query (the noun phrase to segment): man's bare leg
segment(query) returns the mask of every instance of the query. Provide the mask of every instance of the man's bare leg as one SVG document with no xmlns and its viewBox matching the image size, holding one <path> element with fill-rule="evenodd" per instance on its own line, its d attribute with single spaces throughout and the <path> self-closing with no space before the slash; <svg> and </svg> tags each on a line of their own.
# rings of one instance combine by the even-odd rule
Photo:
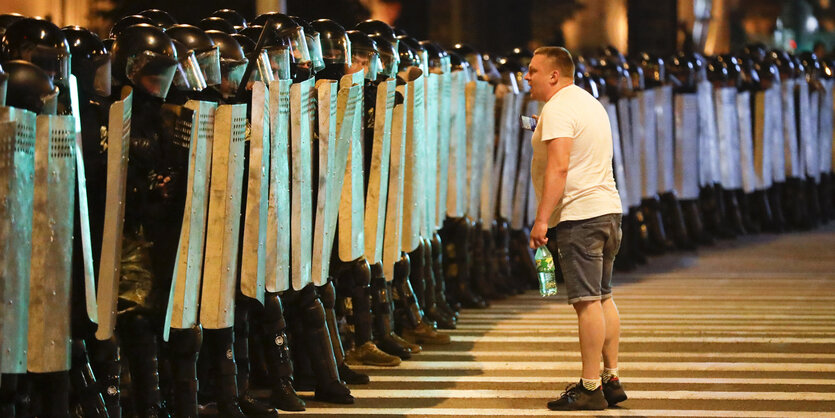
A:
<svg viewBox="0 0 835 418">
<path fill-rule="evenodd" d="M 575 310 L 578 316 L 579 337 L 583 367 L 582 377 L 585 379 L 598 379 L 600 374 L 600 361 L 604 343 L 606 336 L 606 324 L 603 309 L 600 301 L 582 301 L 573 304 Z"/>
<path fill-rule="evenodd" d="M 603 313 L 605 320 L 605 338 L 602 351 L 604 367 L 608 369 L 617 369 L 618 364 L 620 324 L 619 313 L 617 307 L 612 297 L 601 301 Z"/>
</svg>

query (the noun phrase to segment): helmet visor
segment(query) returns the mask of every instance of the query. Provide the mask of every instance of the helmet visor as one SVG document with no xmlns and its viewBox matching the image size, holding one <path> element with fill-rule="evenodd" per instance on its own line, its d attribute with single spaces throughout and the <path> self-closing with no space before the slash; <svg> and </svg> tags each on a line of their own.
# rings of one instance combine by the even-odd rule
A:
<svg viewBox="0 0 835 418">
<path fill-rule="evenodd" d="M 325 68 L 325 63 L 322 54 L 322 50 L 320 38 L 320 35 L 317 31 L 312 34 L 306 34 L 307 44 L 314 72 L 318 72 Z"/>
<path fill-rule="evenodd" d="M 43 69 L 55 84 L 67 85 L 70 72 L 71 56 L 64 51 L 39 45 L 26 51 L 22 55 L 24 60 L 28 61 Z"/>
<path fill-rule="evenodd" d="M 139 88 L 151 95 L 161 98 L 165 98 L 171 85 L 177 70 L 177 61 L 169 56 L 152 52 L 146 50 L 139 54 L 128 58 L 125 71 L 127 77 L 135 87 Z"/>
<path fill-rule="evenodd" d="M 245 73 L 249 61 L 245 59 L 241 61 L 237 61 L 225 60 L 221 62 L 222 73 L 224 74 L 221 84 L 221 92 L 224 97 L 230 97 L 236 94 Z"/>
<path fill-rule="evenodd" d="M 94 70 L 93 87 L 96 94 L 103 97 L 108 97 L 111 93 L 111 82 L 112 78 L 111 67 L 111 62 L 109 56 L 101 56 L 100 58 L 94 61 Z"/>
<path fill-rule="evenodd" d="M 261 81 L 267 84 L 275 79 L 271 65 L 271 61 L 267 51 L 265 50 L 261 50 L 256 61 L 256 68 L 252 71 L 249 82 L 256 81 Z"/>
<path fill-rule="evenodd" d="M 288 28 L 280 32 L 280 36 L 285 37 L 290 41 L 293 62 L 299 65 L 310 65 L 311 58 L 303 28 L 299 27 Z"/>
<path fill-rule="evenodd" d="M 329 64 L 344 64 L 350 67 L 351 63 L 351 43 L 347 36 L 342 36 L 340 37 L 328 38 L 322 47 L 322 56 L 325 62 Z"/>
<path fill-rule="evenodd" d="M 208 50 L 201 51 L 196 53 L 197 60 L 206 80 L 206 84 L 211 86 L 220 84 L 222 77 L 220 66 L 220 53 L 218 47 L 216 46 Z"/>
<path fill-rule="evenodd" d="M 372 81 L 377 79 L 377 77 L 380 71 L 380 60 L 377 53 L 373 51 L 363 50 L 355 51 L 352 55 L 351 64 L 349 67 L 349 73 L 353 73 L 361 69 L 365 70 L 365 78 Z"/>
<path fill-rule="evenodd" d="M 53 91 L 44 95 L 40 97 L 40 99 L 42 106 L 40 114 L 49 115 L 53 115 L 57 114 L 58 98 L 59 93 L 59 89 L 56 87 Z"/>
<path fill-rule="evenodd" d="M 193 51 L 190 51 L 180 59 L 175 75 L 174 82 L 175 87 L 179 90 L 183 90 L 201 91 L 207 87 L 207 83 L 202 72 L 198 61 Z"/>
<path fill-rule="evenodd" d="M 269 64 L 273 77 L 273 79 L 282 80 L 290 80 L 290 51 L 286 48 L 271 48 L 268 52 Z"/>
<path fill-rule="evenodd" d="M 428 53 L 425 49 L 421 51 L 420 50 L 418 55 L 420 60 L 420 67 L 424 75 L 429 73 L 429 58 Z"/>
</svg>

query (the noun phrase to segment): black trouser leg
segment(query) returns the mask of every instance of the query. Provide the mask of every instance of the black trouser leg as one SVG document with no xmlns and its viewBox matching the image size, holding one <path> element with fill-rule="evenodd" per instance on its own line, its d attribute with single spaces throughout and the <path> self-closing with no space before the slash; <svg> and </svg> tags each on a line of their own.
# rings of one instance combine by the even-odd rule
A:
<svg viewBox="0 0 835 418">
<path fill-rule="evenodd" d="M 286 333 L 286 323 L 283 312 L 282 301 L 277 293 L 266 292 L 263 314 L 258 318 L 262 335 L 263 350 L 270 376 L 271 390 L 270 402 L 274 407 L 287 411 L 301 411 L 305 410 L 305 404 L 297 395 L 293 386 L 293 365 L 291 357 L 290 348 Z"/>
<path fill-rule="evenodd" d="M 132 382 L 131 387 L 131 395 L 138 417 L 152 417 L 160 415 L 168 416 L 163 404 L 159 384 L 158 341 L 148 318 L 141 315 L 132 315 L 119 319 L 120 339 L 123 343 L 124 353 L 128 360 Z"/>
<path fill-rule="evenodd" d="M 73 339 L 72 344 L 72 366 L 70 371 L 70 375 L 72 386 L 73 397 L 83 410 L 84 416 L 93 418 L 100 417 L 108 417 L 107 410 L 102 397 L 98 389 L 97 381 L 93 371 L 84 340 L 80 339 Z"/>
<path fill-rule="evenodd" d="M 107 411 L 110 418 L 121 418 L 120 391 L 121 364 L 119 344 L 115 335 L 109 339 L 104 341 L 96 340 L 90 340 L 90 352 L 92 356 L 92 363 L 93 369 L 96 374 L 100 389 L 101 394 L 104 400 Z"/>
<path fill-rule="evenodd" d="M 197 391 L 198 387 L 197 370 L 197 361 L 202 343 L 202 329 L 199 325 L 189 329 L 170 329 L 168 345 L 173 378 L 173 386 L 174 416 L 178 418 L 184 417 L 189 418 L 198 416 L 198 410 Z"/>
</svg>

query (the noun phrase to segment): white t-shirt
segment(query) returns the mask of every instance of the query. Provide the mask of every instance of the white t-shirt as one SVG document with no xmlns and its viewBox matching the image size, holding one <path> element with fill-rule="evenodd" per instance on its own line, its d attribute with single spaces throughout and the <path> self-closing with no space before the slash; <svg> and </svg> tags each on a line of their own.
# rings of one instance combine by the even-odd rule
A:
<svg viewBox="0 0 835 418">
<path fill-rule="evenodd" d="M 582 88 L 572 84 L 561 89 L 546 102 L 538 119 L 536 128 L 532 138 L 533 154 L 531 172 L 533 184 L 538 203 L 541 199 L 544 186 L 544 175 L 547 163 L 547 141 L 559 138 L 573 138 L 564 193 L 549 221 L 549 227 L 553 227 L 563 221 L 588 219 L 607 214 L 622 213 L 621 203 L 614 179 L 612 166 L 613 150 L 612 134 L 608 116 L 605 109 L 600 102 Z"/>
</svg>

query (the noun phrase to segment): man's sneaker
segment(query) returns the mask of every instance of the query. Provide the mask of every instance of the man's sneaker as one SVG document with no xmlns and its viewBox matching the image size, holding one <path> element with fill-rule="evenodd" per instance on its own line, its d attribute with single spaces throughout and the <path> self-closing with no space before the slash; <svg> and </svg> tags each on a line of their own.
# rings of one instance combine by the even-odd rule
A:
<svg viewBox="0 0 835 418">
<path fill-rule="evenodd" d="M 609 380 L 602 384 L 602 388 L 605 398 L 610 406 L 614 406 L 616 404 L 627 400 L 627 396 L 620 382 L 618 377 L 611 377 Z"/>
<path fill-rule="evenodd" d="M 561 395 L 559 399 L 548 402 L 548 408 L 551 410 L 561 411 L 576 410 L 602 410 L 607 408 L 608 404 L 602 390 L 602 386 L 592 391 L 585 389 L 581 380 L 580 383 L 568 385 Z"/>
</svg>

